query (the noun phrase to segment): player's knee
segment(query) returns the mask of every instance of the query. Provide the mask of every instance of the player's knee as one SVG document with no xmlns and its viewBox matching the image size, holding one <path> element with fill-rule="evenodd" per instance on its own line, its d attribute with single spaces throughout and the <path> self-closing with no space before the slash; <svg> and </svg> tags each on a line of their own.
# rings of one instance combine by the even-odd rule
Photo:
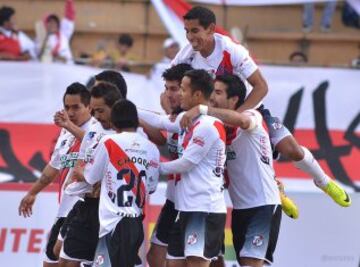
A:
<svg viewBox="0 0 360 267">
<path fill-rule="evenodd" d="M 62 242 L 61 242 L 58 240 L 57 240 L 53 248 L 53 251 L 52 251 L 54 255 L 58 260 L 59 258 L 60 252 L 62 244 Z"/>
<path fill-rule="evenodd" d="M 299 161 L 303 159 L 304 157 L 304 152 L 301 147 L 302 146 L 299 146 L 295 140 L 292 140 L 292 138 L 285 138 L 284 140 L 279 143 L 276 147 L 276 149 L 280 152 L 282 156 L 293 161 Z"/>
<path fill-rule="evenodd" d="M 146 256 L 147 261 L 150 267 L 154 266 L 154 252 L 152 248 L 153 247 L 151 247 Z"/>
<path fill-rule="evenodd" d="M 161 251 L 159 251 L 152 245 L 146 256 L 147 260 L 148 263 L 150 267 L 158 267 L 159 264 L 160 266 L 160 267 L 165 265 L 165 258 L 162 254 L 161 256 Z"/>
<path fill-rule="evenodd" d="M 241 257 L 240 260 L 240 264 L 241 266 L 258 267 L 262 267 L 264 265 L 264 261 L 262 259 L 250 258 L 245 257 Z"/>
</svg>

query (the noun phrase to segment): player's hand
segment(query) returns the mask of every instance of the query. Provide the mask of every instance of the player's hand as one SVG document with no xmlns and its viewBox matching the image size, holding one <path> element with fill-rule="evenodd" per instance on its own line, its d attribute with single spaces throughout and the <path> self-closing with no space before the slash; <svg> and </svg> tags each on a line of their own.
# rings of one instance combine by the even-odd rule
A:
<svg viewBox="0 0 360 267">
<path fill-rule="evenodd" d="M 186 112 L 182 117 L 180 121 L 180 125 L 182 129 L 187 129 L 191 127 L 193 122 L 195 118 L 199 116 L 200 114 L 199 106 L 196 106 Z"/>
<path fill-rule="evenodd" d="M 72 122 L 70 120 L 67 113 L 63 110 L 56 112 L 54 116 L 54 123 L 58 126 L 67 129 Z"/>
<path fill-rule="evenodd" d="M 31 194 L 27 194 L 21 201 L 18 209 L 19 215 L 19 216 L 30 217 L 32 214 L 32 208 L 34 203 L 36 199 L 36 196 Z"/>
</svg>

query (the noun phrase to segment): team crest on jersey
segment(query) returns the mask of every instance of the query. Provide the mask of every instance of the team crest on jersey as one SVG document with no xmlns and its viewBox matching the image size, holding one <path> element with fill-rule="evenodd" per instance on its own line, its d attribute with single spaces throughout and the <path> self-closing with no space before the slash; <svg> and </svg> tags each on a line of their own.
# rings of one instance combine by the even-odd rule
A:
<svg viewBox="0 0 360 267">
<path fill-rule="evenodd" d="M 96 267 L 101 266 L 104 264 L 104 256 L 100 254 L 99 256 L 98 254 L 95 260 L 95 265 Z"/>
<path fill-rule="evenodd" d="M 62 141 L 60 146 L 62 147 L 66 145 L 67 141 L 66 139 Z"/>
<path fill-rule="evenodd" d="M 255 236 L 254 237 L 252 243 L 254 246 L 259 247 L 263 245 L 264 241 L 264 237 L 261 235 L 257 235 Z"/>
<path fill-rule="evenodd" d="M 197 234 L 195 233 L 193 233 L 189 235 L 187 240 L 187 244 L 192 245 L 196 244 L 198 240 Z"/>
<path fill-rule="evenodd" d="M 96 132 L 92 132 L 94 131 L 88 133 L 89 139 L 91 139 L 95 136 Z"/>
</svg>

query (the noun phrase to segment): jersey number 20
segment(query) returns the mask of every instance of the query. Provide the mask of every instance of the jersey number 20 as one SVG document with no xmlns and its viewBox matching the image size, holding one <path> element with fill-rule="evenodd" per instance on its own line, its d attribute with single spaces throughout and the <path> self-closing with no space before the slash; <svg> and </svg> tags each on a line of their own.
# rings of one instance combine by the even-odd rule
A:
<svg viewBox="0 0 360 267">
<path fill-rule="evenodd" d="M 134 195 L 136 196 L 135 198 L 135 202 L 138 207 L 141 208 L 144 206 L 145 202 L 145 193 L 141 188 L 141 183 L 143 178 L 147 179 L 146 178 L 146 173 L 144 170 L 140 171 L 138 176 L 136 177 L 135 173 L 130 169 L 126 168 L 124 168 L 118 172 L 117 177 L 118 180 L 123 180 L 125 175 L 129 175 L 130 177 L 129 183 L 120 186 L 117 191 L 117 203 L 119 207 L 131 207 L 133 203 L 133 196 L 127 196 L 124 200 L 124 192 L 133 191 Z"/>
</svg>

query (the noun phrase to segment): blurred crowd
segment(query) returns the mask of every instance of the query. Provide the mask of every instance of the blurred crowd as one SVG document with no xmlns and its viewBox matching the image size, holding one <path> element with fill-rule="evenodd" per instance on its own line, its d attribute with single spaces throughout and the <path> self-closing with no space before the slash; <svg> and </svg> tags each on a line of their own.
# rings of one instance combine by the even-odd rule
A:
<svg viewBox="0 0 360 267">
<path fill-rule="evenodd" d="M 16 19 L 16 10 L 9 6 L 2 6 L 0 9 L 0 60 L 8 60 L 19 61 L 34 60 L 47 63 L 54 62 L 86 64 L 102 68 L 111 68 L 118 69 L 122 71 L 131 71 L 131 66 L 143 61 L 132 52 L 134 44 L 134 39 L 130 34 L 124 33 L 120 34 L 115 44 L 108 45 L 104 40 L 99 40 L 94 54 L 81 53 L 75 61 L 71 48 L 70 42 L 75 30 L 75 9 L 74 0 L 66 0 L 65 3 L 63 18 L 53 13 L 48 14 L 35 23 L 35 36 L 34 40 L 17 28 Z M 178 43 L 173 39 L 169 38 L 164 41 L 163 46 L 163 53 L 164 57 L 158 63 L 154 64 L 150 72 L 151 76 L 159 76 L 165 70 L 180 48 Z M 332 19 L 336 8 L 336 1 L 329 1 L 325 3 L 320 25 L 320 31 L 324 33 L 331 32 Z M 358 14 L 350 4 L 343 2 L 342 19 L 344 25 L 355 28 L 360 28 L 360 18 Z M 304 35 L 314 31 L 314 22 L 315 8 L 314 3 L 309 3 L 304 5 L 302 24 Z M 306 49 L 301 47 L 289 55 L 289 62 L 292 64 L 308 64 L 308 57 Z M 352 60 L 351 65 L 354 67 L 360 67 L 360 46 L 359 49 L 359 57 Z"/>
</svg>

